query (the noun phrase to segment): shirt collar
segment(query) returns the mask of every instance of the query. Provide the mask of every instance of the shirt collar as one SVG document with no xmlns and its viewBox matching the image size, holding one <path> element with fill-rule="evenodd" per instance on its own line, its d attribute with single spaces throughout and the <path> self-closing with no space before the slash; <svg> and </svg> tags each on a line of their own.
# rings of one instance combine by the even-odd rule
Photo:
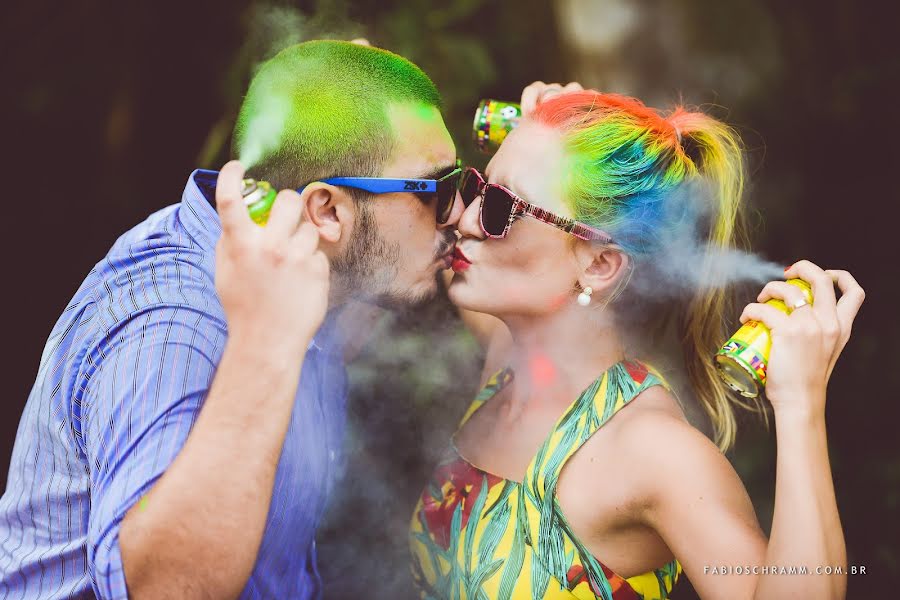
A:
<svg viewBox="0 0 900 600">
<path fill-rule="evenodd" d="M 185 227 L 193 237 L 206 246 L 211 253 L 215 253 L 215 245 L 221 235 L 222 230 L 218 214 L 214 208 L 215 188 L 218 172 L 204 169 L 196 169 L 191 174 L 184 189 L 179 217 Z M 322 324 L 307 348 L 329 355 L 340 355 L 343 351 L 343 340 L 337 320 L 343 307 L 337 307 L 328 311 Z"/>
<path fill-rule="evenodd" d="M 214 251 L 214 246 L 221 234 L 221 224 L 217 213 L 214 207 L 215 187 L 218 171 L 198 169 L 193 171 L 189 177 L 182 196 L 181 210 L 179 212 L 179 218 L 192 236 L 199 242 L 205 242 Z"/>
<path fill-rule="evenodd" d="M 322 353 L 330 356 L 343 358 L 343 352 L 344 340 L 339 323 L 339 318 L 344 306 L 339 306 L 329 310 L 326 315 L 322 323 L 310 343 L 309 348 L 313 348 Z"/>
</svg>

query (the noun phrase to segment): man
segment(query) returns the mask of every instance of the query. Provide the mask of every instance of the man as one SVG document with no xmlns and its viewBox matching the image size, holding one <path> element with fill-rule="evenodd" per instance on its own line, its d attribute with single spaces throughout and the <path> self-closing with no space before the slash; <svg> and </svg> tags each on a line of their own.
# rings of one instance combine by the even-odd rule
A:
<svg viewBox="0 0 900 600">
<path fill-rule="evenodd" d="M 321 596 L 314 535 L 341 459 L 346 384 L 336 315 L 351 297 L 387 305 L 422 301 L 435 293 L 435 274 L 446 265 L 454 244 L 453 226 L 462 210 L 454 189 L 449 199 L 420 191 L 454 186 L 455 149 L 438 110 L 439 97 L 431 81 L 414 64 L 386 51 L 349 43 L 315 41 L 288 48 L 262 66 L 250 86 L 235 128 L 235 153 L 252 163 L 249 174 L 285 189 L 276 199 L 264 228 L 252 222 L 239 192 L 244 167 L 232 161 L 217 174 L 194 171 L 179 204 L 165 208 L 119 238 L 106 257 L 91 271 L 52 331 L 17 434 L 6 493 L 0 500 L 0 598 L 311 598 Z M 375 181 L 389 193 L 370 194 L 337 177 L 395 178 L 421 187 L 395 188 L 396 182 Z"/>
</svg>

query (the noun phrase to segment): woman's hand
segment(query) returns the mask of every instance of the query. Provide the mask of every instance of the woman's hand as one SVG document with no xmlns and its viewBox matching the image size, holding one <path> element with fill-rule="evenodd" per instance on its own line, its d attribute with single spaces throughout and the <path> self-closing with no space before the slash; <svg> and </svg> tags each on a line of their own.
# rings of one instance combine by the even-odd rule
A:
<svg viewBox="0 0 900 600">
<path fill-rule="evenodd" d="M 522 93 L 520 105 L 522 110 L 522 115 L 527 116 L 531 114 L 539 103 L 553 94 L 584 90 L 583 86 L 576 82 L 571 82 L 564 86 L 558 83 L 547 84 L 542 81 L 537 81 L 524 88 Z"/>
<path fill-rule="evenodd" d="M 813 304 L 798 307 L 788 315 L 771 306 L 762 303 L 773 298 L 781 299 L 789 307 L 804 299 L 803 292 L 795 286 L 780 281 L 768 282 L 758 297 L 758 303 L 749 304 L 740 316 L 741 324 L 751 319 L 761 322 L 771 330 L 772 344 L 767 370 L 766 395 L 776 412 L 796 411 L 805 415 L 824 415 L 825 393 L 834 364 L 849 339 L 853 321 L 865 297 L 864 291 L 848 271 L 834 270 L 823 270 L 809 261 L 802 260 L 785 270 L 785 279 L 800 278 L 812 286 Z M 841 299 L 837 301 L 834 289 L 835 282 L 841 291 Z"/>
</svg>

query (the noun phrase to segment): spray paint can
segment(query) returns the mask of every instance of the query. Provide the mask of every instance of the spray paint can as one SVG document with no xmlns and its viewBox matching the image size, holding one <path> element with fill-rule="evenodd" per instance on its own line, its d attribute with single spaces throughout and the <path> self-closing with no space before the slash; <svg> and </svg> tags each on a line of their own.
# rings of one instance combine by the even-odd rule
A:
<svg viewBox="0 0 900 600">
<path fill-rule="evenodd" d="M 267 181 L 258 181 L 252 178 L 247 178 L 242 180 L 241 194 L 247 207 L 252 220 L 258 224 L 262 225 L 266 222 L 273 203 L 278 192 Z"/>
<path fill-rule="evenodd" d="M 493 99 L 482 99 L 476 111 L 473 126 L 473 135 L 476 146 L 479 151 L 488 154 L 496 152 L 503 140 L 513 128 L 517 126 L 521 116 L 521 106 L 517 104 Z"/>
<path fill-rule="evenodd" d="M 750 320 L 746 322 L 725 344 L 716 354 L 714 358 L 719 375 L 731 389 L 748 398 L 756 398 L 766 383 L 766 373 L 771 347 L 771 337 L 770 330 L 760 322 Z M 791 279 L 786 282 L 796 286 L 802 290 L 807 301 L 812 304 L 813 300 L 811 286 L 801 279 Z M 766 303 L 787 314 L 792 311 L 780 299 L 770 299 Z"/>
</svg>

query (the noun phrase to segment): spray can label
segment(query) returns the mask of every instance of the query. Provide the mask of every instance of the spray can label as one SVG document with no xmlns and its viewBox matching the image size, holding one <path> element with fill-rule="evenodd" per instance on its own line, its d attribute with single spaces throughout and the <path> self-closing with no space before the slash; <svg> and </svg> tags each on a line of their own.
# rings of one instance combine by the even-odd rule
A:
<svg viewBox="0 0 900 600">
<path fill-rule="evenodd" d="M 518 104 L 491 99 L 483 99 L 476 110 L 473 126 L 473 135 L 476 146 L 480 152 L 491 154 L 496 151 L 504 139 L 512 129 L 516 127 L 521 117 L 521 108 Z"/>
<path fill-rule="evenodd" d="M 732 336 L 715 355 L 714 359 L 719 374 L 729 387 L 746 397 L 756 397 L 765 385 L 767 366 L 771 348 L 771 331 L 762 323 L 755 321 L 748 321 L 739 329 Z M 801 279 L 791 279 L 786 282 L 799 287 L 810 304 L 813 302 L 811 286 Z M 792 311 L 780 299 L 770 299 L 766 303 L 787 314 Z"/>
</svg>

